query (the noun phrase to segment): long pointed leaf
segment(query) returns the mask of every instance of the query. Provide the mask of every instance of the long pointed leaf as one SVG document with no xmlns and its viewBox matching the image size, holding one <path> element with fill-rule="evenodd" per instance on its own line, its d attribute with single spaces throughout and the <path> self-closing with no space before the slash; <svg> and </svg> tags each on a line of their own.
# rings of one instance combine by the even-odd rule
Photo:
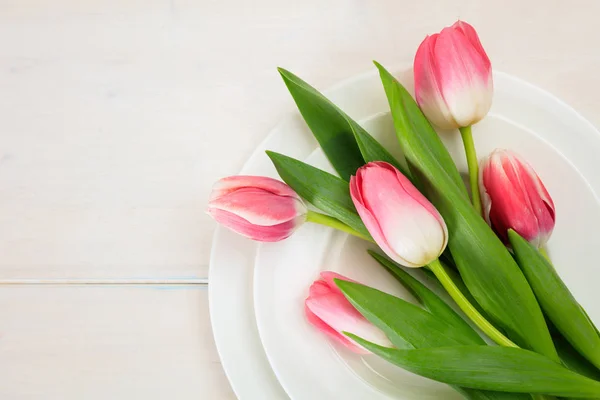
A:
<svg viewBox="0 0 600 400">
<path fill-rule="evenodd" d="M 513 230 L 509 230 L 508 236 L 518 262 L 533 290 L 542 308 L 554 325 L 571 344 L 576 349 L 594 365 L 600 368 L 600 337 L 594 325 L 559 276 L 554 268 L 537 249 Z"/>
<path fill-rule="evenodd" d="M 471 336 L 466 336 L 452 325 L 417 306 L 404 300 L 369 287 L 356 283 L 340 280 L 335 280 L 337 285 L 354 307 L 370 321 L 384 332 L 395 346 L 403 348 L 418 348 L 431 346 L 469 344 L 473 344 L 478 338 L 481 344 L 483 342 L 478 336 L 476 340 Z"/>
<path fill-rule="evenodd" d="M 415 306 L 395 297 L 358 284 L 342 281 L 336 281 L 337 285 L 341 288 L 346 296 L 369 321 L 383 330 L 397 348 L 407 348 L 445 346 L 456 343 L 455 334 L 462 336 L 463 343 L 474 344 L 484 343 L 468 324 L 464 324 L 464 329 L 456 329 L 457 321 L 449 322 L 448 315 L 455 311 L 446 308 L 445 303 L 426 287 L 407 274 L 401 273 L 395 276 L 412 289 L 415 294 L 429 310 L 430 316 L 425 315 L 429 312 L 423 310 L 415 311 Z M 525 395 L 512 393 L 503 393 L 452 386 L 470 400 L 524 400 L 530 397 Z M 440 323 L 451 327 L 452 335 L 439 334 Z M 465 329 L 471 330 L 470 334 L 465 334 Z M 385 258 L 380 259 L 385 262 Z M 455 314 L 456 318 L 461 318 Z"/>
<path fill-rule="evenodd" d="M 347 182 L 335 176 L 303 162 L 275 152 L 267 151 L 281 178 L 298 194 L 316 207 L 341 221 L 365 236 L 371 237 L 357 213 L 349 193 L 349 186 Z"/>
<path fill-rule="evenodd" d="M 412 173 L 421 181 L 420 185 L 445 219 L 449 232 L 449 248 L 461 275 L 470 292 L 495 323 L 505 330 L 511 339 L 522 346 L 536 351 L 558 361 L 558 357 L 547 328 L 541 310 L 525 277 L 502 243 L 481 217 L 475 211 L 469 201 L 464 187 L 447 151 L 412 97 L 389 72 L 377 64 L 390 106 L 398 138 Z"/>
<path fill-rule="evenodd" d="M 468 200 L 468 195 L 463 180 L 453 160 L 435 131 L 424 116 L 406 89 L 386 70 L 379 63 L 374 62 L 379 70 L 383 85 L 390 104 L 395 129 L 407 161 L 410 166 L 414 165 L 417 170 L 426 170 L 435 169 L 445 179 L 454 183 L 455 189 Z M 429 155 L 428 157 L 419 157 L 425 147 Z M 398 106 L 409 108 L 409 112 L 399 112 Z"/>
<path fill-rule="evenodd" d="M 441 319 L 451 326 L 467 338 L 470 338 L 472 344 L 486 344 L 479 335 L 447 304 L 423 284 L 402 269 L 402 267 L 385 256 L 369 250 L 369 254 L 384 267 L 408 289 L 409 289 L 430 313 Z"/>
<path fill-rule="evenodd" d="M 351 334 L 346 334 L 351 338 L 364 347 L 392 363 L 419 375 L 445 383 L 478 389 L 512 392 L 544 394 L 576 398 L 600 398 L 600 383 L 573 372 L 544 356 L 524 349 L 492 346 L 460 346 L 405 350 L 387 348 L 369 342 Z"/>
<path fill-rule="evenodd" d="M 281 75 L 301 114 L 333 166 L 338 173 L 344 180 L 348 181 L 350 176 L 354 174 L 358 168 L 364 165 L 364 160 L 352 132 L 352 125 L 358 125 L 336 106 L 310 85 L 292 73 L 282 68 L 278 68 Z"/>
<path fill-rule="evenodd" d="M 378 161 L 382 161 L 387 162 L 393 165 L 398 169 L 406 176 L 410 179 L 410 172 L 407 166 L 394 158 L 380 143 L 361 127 L 355 123 L 350 123 L 351 128 L 365 162 Z"/>
<path fill-rule="evenodd" d="M 452 386 L 455 390 L 462 394 L 466 399 L 473 400 L 531 400 L 531 395 L 523 393 L 514 393 L 491 391 L 487 391 L 462 387 L 458 386 Z"/>
</svg>

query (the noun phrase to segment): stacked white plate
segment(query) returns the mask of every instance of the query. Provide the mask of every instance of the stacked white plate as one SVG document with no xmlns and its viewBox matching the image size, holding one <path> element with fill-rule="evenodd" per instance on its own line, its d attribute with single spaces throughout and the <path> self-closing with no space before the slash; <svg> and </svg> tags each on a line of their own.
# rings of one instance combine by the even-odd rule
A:
<svg viewBox="0 0 600 400">
<path fill-rule="evenodd" d="M 334 270 L 362 282 L 410 300 L 409 294 L 366 254 L 367 244 L 357 239 L 321 226 L 306 224 L 291 237 L 279 243 L 258 244 L 219 227 L 214 237 L 210 270 L 210 307 L 214 336 L 224 369 L 237 396 L 242 400 L 292 399 L 297 400 L 344 399 L 348 400 L 383 399 L 421 400 L 426 399 L 461 399 L 458 394 L 445 385 L 413 375 L 372 356 L 357 356 L 332 343 L 308 324 L 303 314 L 303 303 L 309 286 L 322 270 Z M 593 126 L 572 109 L 553 96 L 525 82 L 502 73 L 494 73 L 494 104 L 488 117 L 473 128 L 478 154 L 481 158 L 497 147 L 509 148 L 523 155 L 534 167 L 545 183 L 557 207 L 557 224 L 548 248 L 560 275 L 597 324 L 600 320 L 600 303 L 595 284 L 600 275 L 594 256 L 599 244 L 600 208 L 596 194 L 600 192 L 600 134 Z M 370 72 L 346 81 L 324 94 L 385 144 L 392 153 L 398 153 L 388 106 L 377 72 Z M 299 114 L 295 114 L 275 128 L 249 159 L 240 174 L 278 176 L 264 150 L 273 150 L 331 171 L 330 166 Z M 440 132 L 442 137 L 461 170 L 466 171 L 462 146 L 458 132 Z M 396 75 L 409 89 L 412 85 L 412 73 L 398 69 Z"/>
</svg>

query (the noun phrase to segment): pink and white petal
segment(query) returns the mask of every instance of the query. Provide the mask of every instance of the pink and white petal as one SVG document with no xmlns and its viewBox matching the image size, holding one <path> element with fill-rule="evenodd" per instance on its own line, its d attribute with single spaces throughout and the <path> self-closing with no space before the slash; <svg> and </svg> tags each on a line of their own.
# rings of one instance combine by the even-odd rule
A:
<svg viewBox="0 0 600 400">
<path fill-rule="evenodd" d="M 392 346 L 389 340 L 383 333 L 383 332 L 369 322 L 346 300 L 344 296 L 335 293 L 328 295 L 307 299 L 305 303 L 309 310 L 338 333 L 349 332 L 373 343 L 388 347 Z"/>
<path fill-rule="evenodd" d="M 325 280 L 316 280 L 311 285 L 309 289 L 309 297 L 316 297 L 322 295 L 330 294 L 333 290 L 334 291 Z"/>
<path fill-rule="evenodd" d="M 330 290 L 339 294 L 343 295 L 342 291 L 339 288 L 335 282 L 335 279 L 351 282 L 358 283 L 353 280 L 335 272 L 331 271 L 324 271 L 320 273 L 321 278 L 330 289 Z"/>
<path fill-rule="evenodd" d="M 258 226 L 253 224 L 233 213 L 209 206 L 207 212 L 219 223 L 225 226 L 239 234 L 251 239 L 262 242 L 276 242 L 284 239 L 290 236 L 305 220 L 304 216 L 296 218 L 278 225 L 266 226 Z"/>
<path fill-rule="evenodd" d="M 484 185 L 492 200 L 489 218 L 492 226 L 503 241 L 508 244 L 507 229 L 513 229 L 526 239 L 529 240 L 533 238 L 537 235 L 537 220 L 531 209 L 531 205 L 526 193 L 519 182 L 519 178 L 509 158 L 504 157 L 500 151 L 495 151 L 491 156 L 491 161 L 488 167 L 484 170 L 483 177 Z"/>
<path fill-rule="evenodd" d="M 447 232 L 446 224 L 443 218 L 439 212 L 431 202 L 416 188 L 408 178 L 403 175 L 400 171 L 390 164 L 385 163 L 387 168 L 395 172 L 397 180 L 402 187 L 405 192 L 413 199 L 417 202 L 426 210 L 439 221 L 445 231 Z"/>
<path fill-rule="evenodd" d="M 402 264 L 404 261 L 389 245 L 383 233 L 380 228 L 379 223 L 369 209 L 364 204 L 364 198 L 362 194 L 362 190 L 358 187 L 362 182 L 361 176 L 365 167 L 361 167 L 358 171 L 356 177 L 351 177 L 350 184 L 350 189 L 351 197 L 359 215 L 364 224 L 378 246 L 393 260 Z"/>
<path fill-rule="evenodd" d="M 465 35 L 450 28 L 445 28 L 440 34 L 435 46 L 435 54 L 438 68 L 436 72 L 441 84 L 443 96 L 450 112 L 459 126 L 468 126 L 478 121 L 485 116 L 491 105 L 492 89 L 491 70 L 487 61 L 480 56 L 478 52 L 471 44 Z"/>
<path fill-rule="evenodd" d="M 422 111 L 433 124 L 443 129 L 454 129 L 458 127 L 445 102 L 439 81 L 436 73 L 434 49 L 438 34 L 434 34 L 426 38 L 419 47 L 415 56 L 414 63 L 415 98 Z"/>
<path fill-rule="evenodd" d="M 473 46 L 479 53 L 479 54 L 484 60 L 487 64 L 491 70 L 491 63 L 481 43 L 478 35 L 475 29 L 469 24 L 460 20 L 453 24 L 452 27 L 461 31 L 467 38 Z"/>
<path fill-rule="evenodd" d="M 337 332 L 328 325 L 322 320 L 318 317 L 305 305 L 305 314 L 308 322 L 320 331 L 324 333 L 334 340 L 341 344 L 353 352 L 359 354 L 370 354 L 370 352 L 349 339 L 344 335 Z"/>
<path fill-rule="evenodd" d="M 538 225 L 538 238 L 539 242 L 538 246 L 546 244 L 541 242 L 542 238 L 542 234 L 549 236 L 553 229 L 555 224 L 555 212 L 553 203 L 543 184 L 537 175 L 529 165 L 525 161 L 521 161 L 518 166 L 522 179 L 524 188 L 530 201 L 531 208 L 537 219 Z"/>
<path fill-rule="evenodd" d="M 209 201 L 213 200 L 241 188 L 254 188 L 261 189 L 279 195 L 293 197 L 299 199 L 301 198 L 286 184 L 278 180 L 272 178 L 261 176 L 237 175 L 239 176 L 232 176 L 220 179 L 213 186 Z"/>
<path fill-rule="evenodd" d="M 363 197 L 373 216 L 374 220 L 378 221 L 378 225 L 387 244 L 392 250 L 394 255 L 393 259 L 403 265 L 409 267 L 420 267 L 436 259 L 443 250 L 447 240 L 447 234 L 444 229 L 445 224 L 439 220 L 439 213 L 433 214 L 407 193 L 398 181 L 395 170 L 378 167 L 365 168 L 363 178 Z"/>
<path fill-rule="evenodd" d="M 252 188 L 242 188 L 228 194 L 222 196 L 210 202 L 208 206 L 233 213 L 255 225 L 266 226 L 271 226 L 280 224 L 291 220 L 299 216 L 307 213 L 307 209 L 303 202 L 292 197 L 275 195 L 262 189 Z"/>
</svg>

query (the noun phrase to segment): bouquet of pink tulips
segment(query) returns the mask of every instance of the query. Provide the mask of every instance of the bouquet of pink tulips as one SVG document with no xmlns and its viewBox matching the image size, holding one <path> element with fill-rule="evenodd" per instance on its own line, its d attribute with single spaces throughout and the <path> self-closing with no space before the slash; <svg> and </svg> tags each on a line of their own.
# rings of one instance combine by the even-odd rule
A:
<svg viewBox="0 0 600 400">
<path fill-rule="evenodd" d="M 241 234 L 258 241 L 278 241 L 287 238 L 306 221 L 338 229 L 373 243 L 372 256 L 419 299 L 419 306 L 330 272 L 323 272 L 311 286 L 305 304 L 306 318 L 314 327 L 354 352 L 372 353 L 406 370 L 451 385 L 468 399 L 579 398 L 600 398 L 600 333 L 557 274 L 544 248 L 554 228 L 556 207 L 533 167 L 509 150 L 495 150 L 479 163 L 470 127 L 484 118 L 491 107 L 493 92 L 491 64 L 473 27 L 461 21 L 425 39 L 418 50 L 414 62 L 415 99 L 384 67 L 376 63 L 389 104 L 396 134 L 404 157 L 397 160 L 361 126 L 304 81 L 286 70 L 279 70 L 302 115 L 337 173 L 338 177 L 283 154 L 267 152 L 284 183 L 267 177 L 238 176 L 222 179 L 215 185 L 207 211 L 220 223 Z M 469 190 L 433 126 L 461 131 L 469 172 Z M 439 282 L 469 320 L 487 336 L 488 342 L 442 299 L 407 272 L 406 268 L 422 268 Z"/>
</svg>

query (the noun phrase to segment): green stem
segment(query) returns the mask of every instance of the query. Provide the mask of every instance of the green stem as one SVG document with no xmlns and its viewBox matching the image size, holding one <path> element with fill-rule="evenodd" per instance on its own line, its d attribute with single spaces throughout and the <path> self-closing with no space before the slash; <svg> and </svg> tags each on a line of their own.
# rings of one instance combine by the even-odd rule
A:
<svg viewBox="0 0 600 400">
<path fill-rule="evenodd" d="M 330 216 L 309 210 L 307 216 L 307 221 L 310 222 L 330 227 L 350 234 L 357 237 L 374 243 L 373 239 L 362 234 L 358 232 L 349 226 L 334 218 Z"/>
<path fill-rule="evenodd" d="M 437 259 L 429 264 L 429 266 L 447 292 L 457 304 L 460 308 L 475 324 L 481 330 L 496 343 L 502 346 L 509 347 L 518 347 L 518 346 L 496 329 L 490 322 L 486 320 L 468 300 L 455 284 L 442 264 Z"/>
<path fill-rule="evenodd" d="M 467 161 L 472 198 L 473 205 L 479 215 L 482 215 L 482 208 L 479 187 L 479 173 L 478 171 L 479 167 L 475 147 L 473 139 L 471 125 L 466 127 L 461 127 L 460 129 Z"/>
</svg>

